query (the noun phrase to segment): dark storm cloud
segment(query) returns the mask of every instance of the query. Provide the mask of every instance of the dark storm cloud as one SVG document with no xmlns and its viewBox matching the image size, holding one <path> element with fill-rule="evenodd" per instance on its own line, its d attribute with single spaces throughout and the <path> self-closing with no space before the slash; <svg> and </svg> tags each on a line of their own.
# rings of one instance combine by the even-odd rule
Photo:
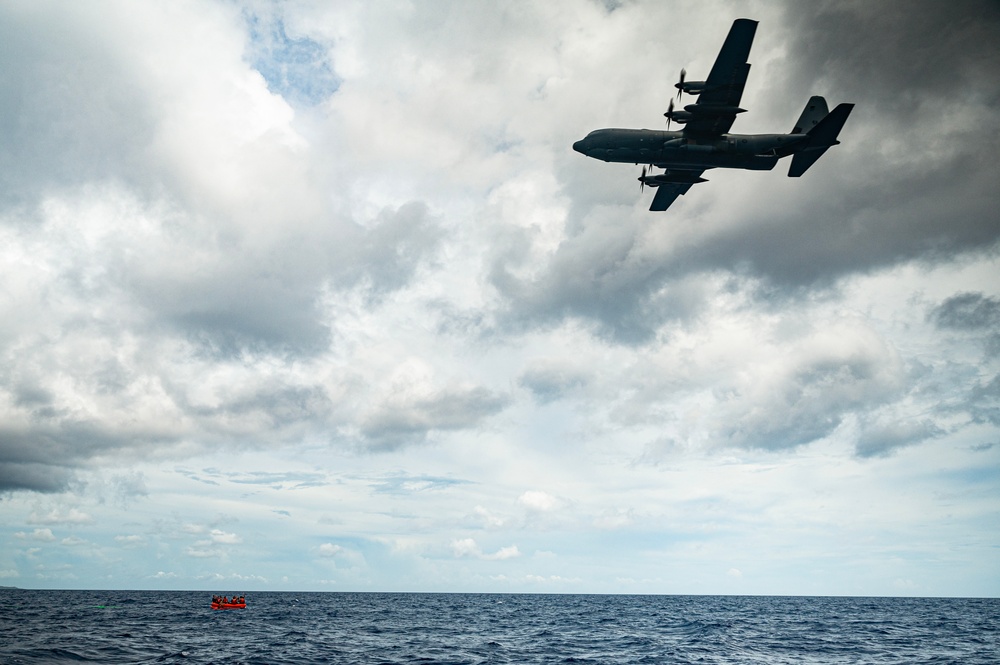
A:
<svg viewBox="0 0 1000 665">
<path fill-rule="evenodd" d="M 148 432 L 125 431 L 97 421 L 84 421 L 65 415 L 55 418 L 48 414 L 36 412 L 27 423 L 20 426 L 7 424 L 0 427 L 0 492 L 23 489 L 45 492 L 53 492 L 65 490 L 75 478 L 74 469 L 85 465 L 87 459 L 99 455 L 114 454 L 134 447 L 137 443 L 164 442 L 164 438 Z"/>
<path fill-rule="evenodd" d="M 978 330 L 995 331 L 1000 329 L 1000 300 L 986 296 L 981 293 L 968 292 L 956 295 L 945 300 L 931 312 L 931 317 L 937 325 L 943 328 L 974 331 Z"/>
<path fill-rule="evenodd" d="M 862 97 L 877 105 L 880 113 L 890 113 L 904 123 L 917 120 L 924 104 L 932 104 L 932 110 L 943 116 L 972 99 L 980 99 L 988 103 L 1000 101 L 995 73 L 1000 69 L 1000 5 L 992 0 L 960 0 L 944 3 L 933 0 L 912 0 L 905 2 L 865 2 L 861 0 L 811 2 L 807 12 L 797 3 L 788 3 L 785 10 L 786 28 L 781 38 L 790 44 L 789 58 L 797 64 L 792 85 L 809 89 L 818 82 L 844 93 L 845 98 Z"/>
<path fill-rule="evenodd" d="M 54 464 L 33 464 L 11 463 L 0 461 L 0 494 L 18 490 L 25 490 L 43 493 L 51 493 L 60 492 L 68 488 L 75 476 L 71 470 Z"/>
<path fill-rule="evenodd" d="M 980 335 L 985 352 L 988 357 L 1000 356 L 1000 300 L 977 293 L 970 292 L 959 294 L 947 299 L 929 313 L 929 317 L 939 328 Z"/>
<path fill-rule="evenodd" d="M 1000 5 L 993 2 L 923 2 L 901 3 L 829 2 L 803 11 L 793 3 L 786 10 L 787 67 L 793 72 L 789 94 L 825 94 L 832 105 L 845 100 L 857 105 L 841 137 L 840 172 L 819 171 L 802 176 L 813 185 L 825 174 L 837 190 L 824 187 L 812 201 L 800 198 L 788 209 L 778 208 L 774 219 L 756 219 L 702 249 L 703 260 L 720 265 L 744 259 L 761 274 L 783 285 L 807 285 L 910 260 L 948 261 L 963 252 L 994 247 L 1000 237 L 1000 217 L 994 204 L 993 184 L 1000 179 L 1000 167 L 995 157 L 1000 147 L 1000 117 L 994 112 L 1000 96 Z"/>
</svg>

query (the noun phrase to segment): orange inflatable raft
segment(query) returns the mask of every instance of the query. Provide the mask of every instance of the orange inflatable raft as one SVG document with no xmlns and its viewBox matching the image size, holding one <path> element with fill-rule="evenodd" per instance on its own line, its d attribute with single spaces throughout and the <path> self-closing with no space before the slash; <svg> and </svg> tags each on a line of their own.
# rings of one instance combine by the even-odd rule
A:
<svg viewBox="0 0 1000 665">
<path fill-rule="evenodd" d="M 237 597 L 239 598 L 234 598 L 230 601 L 224 598 L 220 599 L 218 598 L 214 598 L 211 604 L 211 610 L 246 609 L 245 597 Z"/>
</svg>

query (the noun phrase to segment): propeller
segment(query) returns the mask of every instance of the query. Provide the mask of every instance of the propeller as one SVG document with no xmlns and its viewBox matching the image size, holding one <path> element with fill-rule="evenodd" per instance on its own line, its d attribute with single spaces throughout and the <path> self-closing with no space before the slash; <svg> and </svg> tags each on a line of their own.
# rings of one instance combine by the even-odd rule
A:
<svg viewBox="0 0 1000 665">
<path fill-rule="evenodd" d="M 642 169 L 642 173 L 639 179 L 640 183 L 640 192 L 644 191 L 645 179 L 647 171 L 647 167 L 644 165 Z"/>
<path fill-rule="evenodd" d="M 676 85 L 678 88 L 677 100 L 680 101 L 682 93 L 684 92 L 684 84 L 686 76 L 686 71 L 683 67 L 680 72 L 680 76 L 679 81 Z"/>
<path fill-rule="evenodd" d="M 668 107 L 668 111 L 664 114 L 667 119 L 667 130 L 669 131 L 670 127 L 670 123 L 672 119 L 674 106 L 674 101 L 671 97 Z"/>
</svg>

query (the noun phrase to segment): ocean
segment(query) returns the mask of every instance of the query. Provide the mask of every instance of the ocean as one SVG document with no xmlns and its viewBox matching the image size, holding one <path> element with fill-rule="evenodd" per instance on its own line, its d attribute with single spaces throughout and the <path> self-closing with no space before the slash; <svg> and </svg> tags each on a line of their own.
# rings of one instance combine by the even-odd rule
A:
<svg viewBox="0 0 1000 665">
<path fill-rule="evenodd" d="M 964 665 L 1000 663 L 1000 599 L 710 596 L 247 592 L 246 610 L 211 611 L 211 592 L 115 591 L 52 591 L 0 589 L 0 664 L 83 663 L 410 664 L 590 663 L 723 664 L 879 664 L 960 663 Z M 219 589 L 218 594 L 243 593 L 241 589 Z"/>
</svg>

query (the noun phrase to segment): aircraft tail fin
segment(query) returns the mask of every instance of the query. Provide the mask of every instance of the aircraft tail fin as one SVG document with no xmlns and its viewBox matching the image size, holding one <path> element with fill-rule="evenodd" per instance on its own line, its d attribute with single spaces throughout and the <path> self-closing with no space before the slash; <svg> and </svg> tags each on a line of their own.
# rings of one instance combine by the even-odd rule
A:
<svg viewBox="0 0 1000 665">
<path fill-rule="evenodd" d="M 825 98 L 821 96 L 813 96 L 809 100 L 791 132 L 793 134 L 799 134 L 806 133 L 819 123 L 829 113 L 827 104 Z"/>
<path fill-rule="evenodd" d="M 808 144 L 793 155 L 788 175 L 790 177 L 799 177 L 824 154 L 828 148 L 838 144 L 837 138 L 855 104 L 842 103 L 820 120 L 810 129 L 806 132 L 808 136 Z M 805 110 L 803 116 L 807 115 Z"/>
</svg>

